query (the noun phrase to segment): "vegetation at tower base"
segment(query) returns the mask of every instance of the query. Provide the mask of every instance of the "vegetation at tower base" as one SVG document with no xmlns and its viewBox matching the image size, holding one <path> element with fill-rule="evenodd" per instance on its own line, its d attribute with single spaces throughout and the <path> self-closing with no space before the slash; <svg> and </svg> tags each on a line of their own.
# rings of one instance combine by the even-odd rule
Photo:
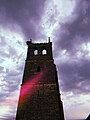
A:
<svg viewBox="0 0 90 120">
<path fill-rule="evenodd" d="M 52 44 L 49 39 L 49 42 L 47 43 L 32 43 L 31 41 L 27 41 L 28 48 L 27 55 L 23 77 L 21 88 L 18 105 L 17 109 L 16 120 L 64 120 L 63 104 L 60 98 L 59 90 L 57 73 L 56 69 L 56 65 L 54 63 L 52 52 Z"/>
</svg>

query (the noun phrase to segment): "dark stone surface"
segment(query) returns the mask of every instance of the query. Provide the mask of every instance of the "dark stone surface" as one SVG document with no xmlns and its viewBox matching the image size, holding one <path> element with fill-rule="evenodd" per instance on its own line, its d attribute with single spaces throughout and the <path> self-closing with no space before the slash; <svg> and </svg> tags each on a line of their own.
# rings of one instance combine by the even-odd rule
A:
<svg viewBox="0 0 90 120">
<path fill-rule="evenodd" d="M 57 75 L 56 66 L 55 66 L 52 54 L 52 44 L 50 41 L 47 43 L 32 43 L 31 41 L 27 41 L 28 48 L 27 57 L 25 65 L 24 73 L 23 77 L 21 90 L 19 99 L 17 111 L 16 120 L 64 120 L 64 116 L 63 109 L 62 101 L 61 101 L 59 92 L 58 79 Z M 25 100 L 22 105 L 20 105 L 21 93 L 23 89 L 23 85 L 29 80 L 33 78 L 33 77 L 41 72 L 41 71 L 45 71 L 45 74 L 43 78 L 36 84 L 32 86 L 34 92 L 33 92 L 31 96 L 29 92 L 28 95 L 28 96 Z M 44 50 L 46 50 L 45 54 L 42 54 L 43 49 Z M 37 50 L 37 55 L 34 54 L 34 51 Z M 24 97 L 26 97 L 25 95 Z"/>
</svg>

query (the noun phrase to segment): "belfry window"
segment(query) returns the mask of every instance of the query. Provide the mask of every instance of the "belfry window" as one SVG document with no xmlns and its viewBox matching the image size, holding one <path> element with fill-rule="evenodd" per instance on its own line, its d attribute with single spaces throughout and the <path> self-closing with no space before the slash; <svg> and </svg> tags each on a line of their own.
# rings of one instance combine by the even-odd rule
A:
<svg viewBox="0 0 90 120">
<path fill-rule="evenodd" d="M 47 53 L 46 49 L 43 49 L 42 51 L 42 55 L 46 55 Z"/>
<path fill-rule="evenodd" d="M 38 50 L 36 50 L 38 49 L 34 50 L 34 55 L 38 55 Z"/>
</svg>

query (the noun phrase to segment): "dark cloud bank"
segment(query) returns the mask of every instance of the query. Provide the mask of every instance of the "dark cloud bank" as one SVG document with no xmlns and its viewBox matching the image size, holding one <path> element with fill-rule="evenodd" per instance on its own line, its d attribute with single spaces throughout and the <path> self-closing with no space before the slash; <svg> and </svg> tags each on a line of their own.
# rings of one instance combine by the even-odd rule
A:
<svg viewBox="0 0 90 120">
<path fill-rule="evenodd" d="M 65 87 L 63 87 L 64 91 L 70 92 L 69 91 L 76 93 L 84 93 L 82 94 L 89 93 L 90 91 L 90 83 L 89 85 L 90 81 L 90 73 L 89 75 L 90 69 L 90 61 L 85 61 L 83 60 L 77 63 L 75 63 L 69 64 L 71 63 L 66 63 L 59 65 L 59 70 L 61 77 L 61 78 L 63 82 L 62 83 L 64 84 L 61 84 Z"/>
<path fill-rule="evenodd" d="M 6 27 L 6 24 L 8 28 L 8 24 L 12 24 L 13 27 L 15 23 L 16 24 L 20 26 L 26 38 L 30 38 L 30 37 L 35 39 L 38 35 L 37 33 L 39 33 L 39 27 L 37 32 L 36 26 L 37 27 L 42 15 L 43 11 L 43 8 L 45 7 L 43 7 L 46 0 L 22 0 L 24 1 L 20 0 L 8 0 L 10 1 L 4 0 L 0 0 L 0 15 L 2 19 L 0 19 L 0 23 L 4 26 Z"/>
</svg>

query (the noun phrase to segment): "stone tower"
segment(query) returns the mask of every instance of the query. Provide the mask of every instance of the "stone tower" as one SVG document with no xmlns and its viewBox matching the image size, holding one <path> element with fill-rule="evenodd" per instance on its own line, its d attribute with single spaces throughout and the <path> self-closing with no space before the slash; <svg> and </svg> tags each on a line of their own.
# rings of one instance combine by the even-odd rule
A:
<svg viewBox="0 0 90 120">
<path fill-rule="evenodd" d="M 56 67 L 54 63 L 52 52 L 52 42 L 50 42 L 50 37 L 48 43 L 32 43 L 32 41 L 27 41 L 28 48 L 26 62 L 25 61 L 25 66 L 23 78 L 21 88 L 20 94 L 17 111 L 16 118 L 16 120 L 64 120 L 63 106 L 60 97 L 58 82 L 57 72 Z"/>
</svg>

